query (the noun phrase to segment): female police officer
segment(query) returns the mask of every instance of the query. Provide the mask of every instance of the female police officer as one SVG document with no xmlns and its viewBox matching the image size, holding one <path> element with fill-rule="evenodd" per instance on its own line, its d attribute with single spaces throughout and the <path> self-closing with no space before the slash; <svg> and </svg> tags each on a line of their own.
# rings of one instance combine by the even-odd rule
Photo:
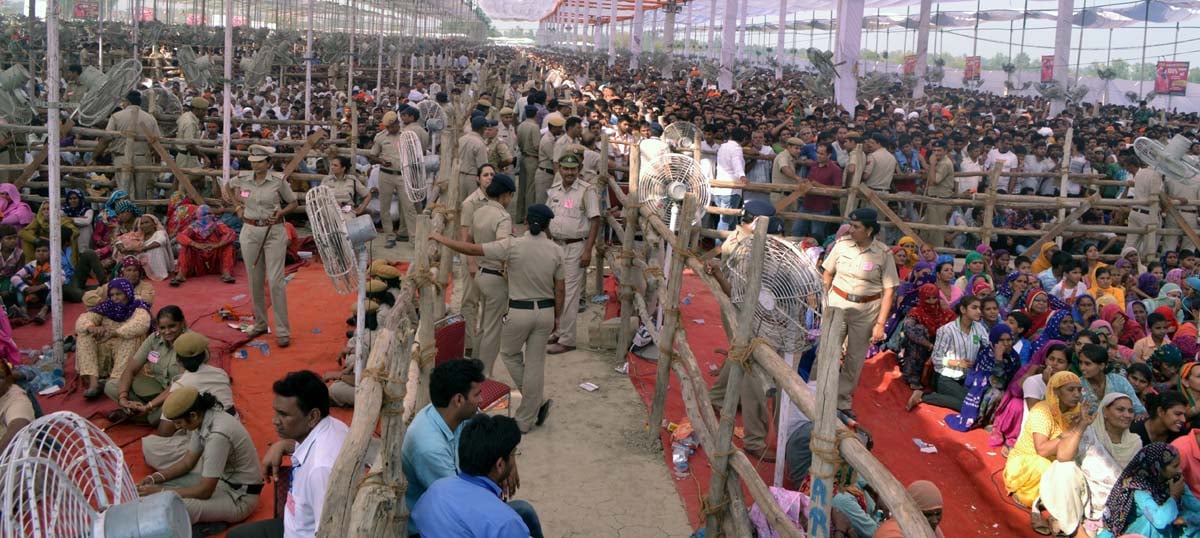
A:
<svg viewBox="0 0 1200 538">
<path fill-rule="evenodd" d="M 505 263 L 507 268 L 508 294 L 508 310 L 500 339 L 500 354 L 523 397 L 515 417 L 522 432 L 526 433 L 546 421 L 552 401 L 548 399 L 543 401 L 545 350 L 548 339 L 562 312 L 565 292 L 563 249 L 544 233 L 554 215 L 545 204 L 534 204 L 527 209 L 528 232 L 519 237 L 509 237 L 482 245 L 454 240 L 434 233 L 431 238 L 462 254 L 480 256 L 485 260 Z"/>
</svg>

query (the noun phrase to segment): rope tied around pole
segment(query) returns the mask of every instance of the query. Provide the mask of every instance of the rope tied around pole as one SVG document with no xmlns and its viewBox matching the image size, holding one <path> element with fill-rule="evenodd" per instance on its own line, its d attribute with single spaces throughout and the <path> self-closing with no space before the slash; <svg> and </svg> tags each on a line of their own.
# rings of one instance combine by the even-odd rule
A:
<svg viewBox="0 0 1200 538">
<path fill-rule="evenodd" d="M 831 479 L 837 474 L 838 470 L 846 464 L 839 451 L 838 446 L 842 440 L 856 438 L 856 434 L 851 430 L 843 429 L 837 431 L 833 439 L 821 436 L 814 433 L 812 437 L 811 450 L 814 455 L 821 458 L 823 462 L 830 463 L 835 472 L 817 474 L 818 477 L 825 479 Z"/>
<path fill-rule="evenodd" d="M 419 352 L 418 355 L 418 362 L 420 369 L 425 370 L 433 367 L 436 358 L 437 350 L 436 345 L 431 346 L 427 349 L 421 348 L 418 343 Z"/>
<path fill-rule="evenodd" d="M 661 268 L 653 265 L 651 265 L 646 267 L 643 271 L 646 280 L 660 280 L 664 278 L 664 274 Z"/>
<path fill-rule="evenodd" d="M 750 357 L 757 346 L 762 345 L 769 345 L 769 343 L 765 338 L 759 337 L 755 337 L 743 345 L 737 345 L 733 346 L 729 349 L 726 361 L 738 364 L 748 372 L 751 366 Z"/>
<path fill-rule="evenodd" d="M 446 206 L 440 203 L 435 203 L 428 207 L 434 215 L 442 215 L 448 223 L 451 221 L 458 215 L 458 209 Z"/>
<path fill-rule="evenodd" d="M 415 268 L 403 279 L 410 281 L 419 289 L 426 287 L 426 286 L 439 287 L 439 285 L 435 277 L 437 276 L 428 268 Z"/>
</svg>

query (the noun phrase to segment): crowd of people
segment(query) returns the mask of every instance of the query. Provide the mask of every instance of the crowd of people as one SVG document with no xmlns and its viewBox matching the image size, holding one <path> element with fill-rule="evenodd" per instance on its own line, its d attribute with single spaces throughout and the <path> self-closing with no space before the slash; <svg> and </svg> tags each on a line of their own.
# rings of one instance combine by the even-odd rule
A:
<svg viewBox="0 0 1200 538">
<path fill-rule="evenodd" d="M 544 382 L 546 356 L 574 351 L 585 277 L 611 205 L 600 173 L 627 182 L 633 146 L 651 159 L 666 125 L 687 120 L 700 129 L 701 166 L 714 181 L 795 186 L 801 196 L 732 187 L 711 188 L 712 207 L 730 210 L 703 223 L 723 233 L 719 250 L 727 256 L 760 216 L 814 256 L 825 274 L 826 304 L 847 311 L 838 405 L 842 417 L 855 418 L 853 395 L 863 361 L 876 351 L 893 352 L 910 395 L 907 405 L 946 408 L 945 424 L 959 431 L 986 427 L 1007 458 L 1002 481 L 1014 500 L 1031 510 L 1033 528 L 1043 534 L 1190 536 L 1200 532 L 1199 472 L 1189 455 L 1200 451 L 1192 426 L 1200 424 L 1197 328 L 1200 323 L 1200 255 L 1165 214 L 1173 208 L 1194 225 L 1200 187 L 1161 176 L 1132 152 L 1134 137 L 1196 136 L 1195 127 L 1145 106 L 1073 104 L 1054 117 L 1041 99 L 929 87 L 925 99 L 867 95 L 854 110 L 843 110 L 805 89 L 812 76 L 791 70 L 780 82 L 763 70 L 731 91 L 719 91 L 685 64 L 673 80 L 650 68 L 632 70 L 596 56 L 539 50 L 476 49 L 448 40 L 433 63 L 441 68 L 377 89 L 347 86 L 343 64 L 320 65 L 311 90 L 311 120 L 338 126 L 296 170 L 324 177 L 312 182 L 288 177 L 271 141 L 299 142 L 318 126 L 275 122 L 304 117 L 304 83 L 271 80 L 233 95 L 234 178 L 226 186 L 210 177 L 118 173 L 74 176 L 59 216 L 23 200 L 44 198 L 45 188 L 0 183 L 0 349 L 5 355 L 0 404 L 7 429 L 0 446 L 36 414 L 37 402 L 12 367 L 26 360 L 11 340 L 12 327 L 44 323 L 49 317 L 51 221 L 63 229 L 61 284 L 64 300 L 87 305 L 68 344 L 87 399 L 108 395 L 119 407 L 108 419 L 145 421 L 157 429 L 141 443 L 152 473 L 139 483 L 143 494 L 173 487 L 184 498 L 193 523 L 239 523 L 255 510 L 265 477 L 276 478 L 283 455 L 293 457 L 292 487 L 283 519 L 237 526 L 230 536 L 309 536 L 315 532 L 329 475 L 348 427 L 328 414 L 331 405 L 353 405 L 354 375 L 350 365 L 323 375 L 295 371 L 275 383 L 275 426 L 281 437 L 261 459 L 237 415 L 229 374 L 208 363 L 208 340 L 189 328 L 178 306 L 155 307 L 156 285 L 183 286 L 196 276 L 217 275 L 228 285 L 241 258 L 255 308 L 251 337 L 267 333 L 269 294 L 277 345 L 291 345 L 284 265 L 299 258 L 297 198 L 314 185 L 330 186 L 347 216 L 372 214 L 387 248 L 410 238 L 423 205 L 406 194 L 400 141 L 412 132 L 427 156 L 452 143 L 458 156 L 447 176 L 458 185 L 459 229 L 430 237 L 463 254 L 461 312 L 467 324 L 467 358 L 438 365 L 431 374 L 429 406 L 417 412 L 403 446 L 411 533 L 429 536 L 541 536 L 534 507 L 517 499 L 516 446 L 548 418 L 552 402 Z M 179 140 L 220 141 L 221 94 L 176 75 L 172 48 L 153 49 L 158 77 L 128 93 L 106 130 L 173 127 Z M 970 199 L 987 190 L 1011 194 L 1153 200 L 1144 207 L 1103 206 L 1083 213 L 1082 223 L 1141 226 L 1126 235 L 1074 232 L 1046 241 L 1004 230 L 1041 230 L 1055 221 L 1056 214 L 1015 204 L 995 208 L 991 235 L 974 233 L 984 215 Z M 808 191 L 860 184 L 886 193 L 909 192 L 947 200 L 945 204 L 889 203 L 903 220 L 947 226 L 904 237 L 869 207 L 846 207 L 847 199 Z M 81 145 L 70 135 L 63 160 L 87 165 L 154 162 L 154 152 L 144 139 Z M 772 462 L 769 404 L 749 375 L 740 402 L 748 454 Z M 500 357 L 523 396 L 513 420 L 478 413 L 479 387 Z M 895 523 L 875 520 L 870 494 L 838 500 L 839 530 L 851 536 L 899 536 Z M 794 412 L 785 449 L 794 486 L 807 472 L 812 422 Z M 169 149 L 183 168 L 220 167 L 219 147 L 179 143 Z M 388 264 L 372 265 L 373 310 L 397 287 L 400 274 Z M 909 489 L 936 529 L 941 517 L 941 494 L 927 481 Z M 0 132 L 0 163 L 22 162 L 36 140 Z M 165 118 L 142 105 L 157 88 L 169 91 L 186 106 L 178 117 Z M 78 92 L 87 46 L 64 76 L 67 95 Z M 719 406 L 727 383 L 724 369 L 710 396 Z M 423 117 L 419 104 L 434 101 L 445 116 Z M 239 54 L 250 55 L 259 45 L 240 35 Z M 992 167 L 1001 167 L 998 185 L 987 184 Z M 165 213 L 144 202 L 168 198 Z M 709 269 L 726 283 L 720 261 Z M 938 252 L 969 251 L 964 259 Z"/>
</svg>

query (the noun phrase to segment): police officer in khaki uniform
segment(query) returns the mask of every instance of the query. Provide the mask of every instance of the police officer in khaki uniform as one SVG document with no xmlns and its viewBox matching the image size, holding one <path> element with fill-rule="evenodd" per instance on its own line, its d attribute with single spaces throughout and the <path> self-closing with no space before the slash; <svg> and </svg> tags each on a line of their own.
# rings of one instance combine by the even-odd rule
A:
<svg viewBox="0 0 1200 538">
<path fill-rule="evenodd" d="M 142 97 L 140 92 L 133 90 L 126 95 L 127 106 L 110 117 L 105 130 L 113 133 L 130 134 L 141 136 L 144 131 L 155 137 L 161 136 L 156 119 L 151 115 L 140 108 Z M 122 137 L 102 139 L 94 151 L 88 166 L 94 166 L 97 157 L 106 153 L 111 148 L 114 155 L 113 166 L 123 167 L 129 164 L 136 166 L 154 164 L 153 153 L 148 143 L 144 140 Z M 129 193 L 135 201 L 146 200 L 156 175 L 152 172 L 136 172 L 131 174 L 118 170 L 116 177 L 118 188 Z"/>
<path fill-rule="evenodd" d="M 946 141 L 940 140 L 934 143 L 932 159 L 934 163 L 933 178 L 926 188 L 926 195 L 933 197 L 945 199 L 953 198 L 956 193 L 956 182 L 954 174 L 954 165 L 947 152 Z M 937 225 L 947 225 L 951 206 L 938 204 L 927 204 L 925 208 L 925 222 Z M 945 232 L 941 230 L 927 230 L 923 232 L 926 242 L 936 248 L 944 247 Z"/>
<path fill-rule="evenodd" d="M 404 106 L 398 111 L 398 116 L 403 126 L 403 131 L 410 131 L 414 133 L 421 142 L 421 153 L 424 154 L 431 146 L 431 137 L 427 130 L 420 124 L 420 111 L 416 108 L 412 106 Z"/>
<path fill-rule="evenodd" d="M 598 195 L 592 185 L 580 178 L 581 157 L 574 152 L 565 152 L 558 162 L 559 170 L 558 179 L 548 192 L 548 205 L 556 216 L 550 226 L 551 238 L 563 248 L 565 263 L 566 306 L 561 316 L 553 342 L 547 349 L 548 354 L 558 354 L 575 349 L 576 333 L 577 305 L 581 296 L 596 237 L 600 226 L 600 208 Z"/>
<path fill-rule="evenodd" d="M 488 150 L 488 160 L 496 169 L 498 173 L 511 174 L 514 168 L 515 160 L 512 152 L 508 145 L 499 136 L 499 124 L 486 127 L 483 134 Z"/>
<path fill-rule="evenodd" d="M 189 102 L 189 109 L 183 112 L 178 118 L 176 136 L 181 139 L 190 140 L 197 140 L 201 138 L 203 131 L 200 118 L 206 114 L 209 105 L 208 101 L 201 97 L 193 97 Z M 184 169 L 201 167 L 200 157 L 202 154 L 197 146 L 193 144 L 181 144 L 176 146 L 177 153 L 175 159 L 177 165 Z M 194 181 L 195 177 L 190 175 L 188 179 Z M 198 188 L 204 187 L 202 183 Z"/>
<path fill-rule="evenodd" d="M 460 282 L 465 286 L 460 309 L 466 325 L 465 339 L 468 356 L 473 356 L 479 345 L 479 325 L 480 291 L 475 282 L 478 266 L 476 257 L 466 257 L 465 274 L 461 275 Z M 486 190 L 497 173 L 495 167 L 489 163 L 481 166 L 478 170 L 478 187 L 469 194 L 461 205 L 461 216 L 458 236 L 460 240 L 469 242 L 470 240 L 475 211 L 487 201 Z"/>
<path fill-rule="evenodd" d="M 519 157 L 520 153 L 518 146 L 518 141 L 515 121 L 516 117 L 515 111 L 511 108 L 505 107 L 500 110 L 500 123 L 498 126 L 498 137 L 502 142 L 508 146 L 510 154 L 515 157 Z M 513 177 L 516 182 L 517 169 L 515 165 L 511 170 L 503 170 L 502 172 Z"/>
<path fill-rule="evenodd" d="M 20 386 L 10 364 L 6 361 L 0 361 L 0 451 L 4 450 L 15 435 L 25 426 L 35 419 L 35 414 L 31 400 L 24 389 Z"/>
<path fill-rule="evenodd" d="M 552 401 L 544 398 L 545 347 L 556 321 L 564 311 L 564 283 L 565 263 L 562 248 L 549 238 L 546 232 L 555 214 L 543 203 L 528 207 L 526 219 L 530 229 L 521 237 L 510 237 L 483 245 L 452 240 L 438 234 L 431 234 L 431 238 L 463 254 L 482 256 L 489 260 L 503 263 L 507 269 L 509 298 L 507 314 L 503 321 L 500 355 L 523 397 L 515 417 L 523 434 L 543 424 L 548 416 Z"/>
<path fill-rule="evenodd" d="M 177 429 L 171 420 L 161 419 L 161 409 L 172 390 L 178 390 L 186 386 L 202 393 L 206 392 L 213 395 L 226 413 L 237 416 L 234 406 L 230 376 L 220 368 L 207 364 L 209 341 L 204 335 L 194 331 L 187 331 L 178 336 L 171 345 L 174 361 L 180 372 L 161 394 L 149 404 L 160 410 L 151 417 L 151 425 L 157 427 L 157 432 L 142 438 L 142 450 L 146 463 L 156 470 L 165 469 L 184 457 L 190 448 L 188 431 Z"/>
<path fill-rule="evenodd" d="M 1126 156 L 1126 168 L 1132 175 L 1132 186 L 1133 198 L 1140 200 L 1155 199 L 1163 190 L 1164 179 L 1162 174 L 1153 168 L 1145 165 L 1136 155 Z M 1136 206 L 1129 208 L 1128 225 L 1143 230 L 1151 226 L 1156 228 L 1162 224 L 1164 212 L 1158 203 L 1153 203 L 1146 207 Z M 1160 236 L 1156 230 L 1149 233 L 1131 233 L 1126 235 L 1125 245 L 1134 247 L 1141 258 L 1156 258 Z"/>
<path fill-rule="evenodd" d="M 479 268 L 474 277 L 474 282 L 483 304 L 477 346 L 478 356 L 485 365 L 485 374 L 490 377 L 501 343 L 502 320 L 508 309 L 509 292 L 503 262 L 484 258 L 477 259 Z M 487 199 L 475 209 L 470 225 L 470 241 L 479 244 L 487 244 L 512 236 L 512 223 L 507 207 L 511 202 L 516 190 L 515 182 L 507 174 L 497 174 L 485 188 Z"/>
<path fill-rule="evenodd" d="M 540 128 L 536 119 L 537 107 L 529 104 L 524 110 L 525 118 L 517 128 L 517 138 L 521 161 L 519 186 L 515 201 L 513 205 L 517 207 L 519 212 L 532 203 L 536 197 L 534 190 L 535 179 L 539 165 L 539 144 L 541 137 Z M 525 222 L 523 212 L 515 221 L 519 223 Z"/>
<path fill-rule="evenodd" d="M 1170 179 L 1164 181 L 1165 190 L 1174 203 L 1181 217 L 1193 228 L 1198 227 L 1198 208 L 1185 202 L 1200 198 L 1200 185 L 1190 180 L 1184 181 Z M 1164 251 L 1173 251 L 1181 244 L 1186 246 L 1189 242 L 1184 234 L 1176 235 L 1163 235 L 1161 241 Z M 1181 230 L 1178 224 L 1164 210 L 1162 213 L 1164 228 L 1178 232 Z"/>
<path fill-rule="evenodd" d="M 350 171 L 352 171 L 350 158 L 343 156 L 334 156 L 329 161 L 329 175 L 322 179 L 321 185 L 333 188 L 335 200 L 341 209 L 342 216 L 347 219 L 351 219 L 366 212 L 373 195 L 363 181 Z"/>
<path fill-rule="evenodd" d="M 844 310 L 844 324 L 821 328 L 835 333 L 830 341 L 845 346 L 838 387 L 838 410 L 852 417 L 851 394 L 857 385 L 869 344 L 881 342 L 885 337 L 884 328 L 891 311 L 895 290 L 899 283 L 894 259 L 885 245 L 875 238 L 879 231 L 878 214 L 874 208 L 859 208 L 850 214 L 851 233 L 833 244 L 823 263 L 824 274 L 823 283 L 827 298 L 826 305 Z"/>
<path fill-rule="evenodd" d="M 564 133 L 565 121 L 561 116 L 550 115 L 548 120 L 548 131 L 541 138 L 538 144 L 538 165 L 533 186 L 534 202 L 538 204 L 544 204 L 547 199 L 547 192 L 555 180 L 557 170 L 556 162 L 554 158 L 556 139 Z"/>
<path fill-rule="evenodd" d="M 238 216 L 244 223 L 239 236 L 242 257 L 249 277 L 255 322 L 251 337 L 267 332 L 268 320 L 264 285 L 269 285 L 275 320 L 275 334 L 280 348 L 290 345 L 290 327 L 288 322 L 286 284 L 284 277 L 285 256 L 288 239 L 283 218 L 298 206 L 297 198 L 282 173 L 271 170 L 270 158 L 275 152 L 274 148 L 258 145 L 251 145 L 249 160 L 253 170 L 239 173 L 228 185 L 228 197 L 235 205 Z"/>
<path fill-rule="evenodd" d="M 569 146 L 578 145 L 581 143 L 582 130 L 582 118 L 573 116 L 566 119 L 563 134 L 556 139 L 554 149 L 553 158 L 557 163 Z"/>
<path fill-rule="evenodd" d="M 172 382 L 182 374 L 184 370 L 177 360 L 174 345 L 178 338 L 188 330 L 181 310 L 174 306 L 162 307 L 157 316 L 156 331 L 147 338 L 127 363 L 119 378 L 108 378 L 103 390 L 109 398 L 118 403 L 120 407 L 110 418 L 115 422 L 131 415 L 140 415 L 153 426 L 157 426 L 162 404 L 166 397 L 165 393 Z"/>
<path fill-rule="evenodd" d="M 384 130 L 376 135 L 367 157 L 371 162 L 380 164 L 379 182 L 380 210 L 380 217 L 387 248 L 394 248 L 399 234 L 393 235 L 393 217 L 391 210 L 393 196 L 397 197 L 401 215 L 401 220 L 407 233 L 415 230 L 416 211 L 406 192 L 406 187 L 400 171 L 400 138 L 401 127 L 396 113 L 389 111 L 383 117 Z"/>
<path fill-rule="evenodd" d="M 169 489 L 174 491 L 182 498 L 192 523 L 216 522 L 235 523 L 244 520 L 256 507 L 263 487 L 260 461 L 253 441 L 242 423 L 222 409 L 215 396 L 185 386 L 173 391 L 163 404 L 163 417 L 174 422 L 178 429 L 190 432 L 189 447 L 185 456 L 177 462 L 144 478 L 138 485 L 139 495 L 149 495 Z"/>
<path fill-rule="evenodd" d="M 458 201 L 459 205 L 478 185 L 478 171 L 482 165 L 489 163 L 487 143 L 484 141 L 483 134 L 485 128 L 494 127 L 497 123 L 481 115 L 474 115 L 470 121 L 472 130 L 459 138 L 459 162 L 458 177 L 460 188 Z"/>
</svg>

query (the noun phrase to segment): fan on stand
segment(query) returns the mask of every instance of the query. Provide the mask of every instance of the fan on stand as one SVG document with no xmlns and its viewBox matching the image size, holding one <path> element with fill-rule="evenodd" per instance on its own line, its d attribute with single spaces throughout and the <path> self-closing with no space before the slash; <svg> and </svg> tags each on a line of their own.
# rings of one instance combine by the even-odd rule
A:
<svg viewBox="0 0 1200 538">
<path fill-rule="evenodd" d="M 350 218 L 352 207 L 339 207 L 332 188 L 325 186 L 318 186 L 309 190 L 305 197 L 305 208 L 310 224 L 312 235 L 326 272 L 330 278 L 337 293 L 342 295 L 357 291 L 356 314 L 355 377 L 358 382 L 365 367 L 366 357 L 363 351 L 365 328 L 365 296 L 369 252 L 366 245 L 377 236 L 371 217 L 366 214 Z"/>
<path fill-rule="evenodd" d="M 420 114 L 420 121 L 422 121 L 427 131 L 431 136 L 431 141 L 430 148 L 426 148 L 429 153 L 436 155 L 440 134 L 445 128 L 447 124 L 447 116 L 444 110 L 437 102 L 432 99 L 425 99 L 417 103 L 416 107 Z"/>
<path fill-rule="evenodd" d="M 400 158 L 400 175 L 404 181 L 406 192 L 410 201 L 417 204 L 425 199 L 429 185 L 426 172 L 426 164 L 421 149 L 421 143 L 415 132 L 409 130 L 401 131 L 400 138 L 397 142 L 397 148 Z"/>
<path fill-rule="evenodd" d="M 1141 137 L 1134 140 L 1134 149 L 1138 157 L 1147 164 L 1165 175 L 1167 179 L 1176 181 L 1197 180 L 1200 175 L 1200 170 L 1185 157 L 1192 143 L 1188 138 L 1182 135 L 1176 135 L 1165 145 L 1151 138 Z"/>
<path fill-rule="evenodd" d="M 177 126 L 174 120 L 182 114 L 184 108 L 181 101 L 172 91 L 160 86 L 155 86 L 145 92 L 149 99 L 146 110 L 160 122 L 160 130 L 164 136 L 172 137 L 176 134 Z"/>
<path fill-rule="evenodd" d="M 197 56 L 193 48 L 187 44 L 178 49 L 177 56 L 179 65 L 185 79 L 189 83 L 199 89 L 204 89 L 208 87 L 212 84 L 212 62 L 211 57 L 206 54 L 202 57 Z"/>
<path fill-rule="evenodd" d="M 24 66 L 16 64 L 0 73 L 0 118 L 11 124 L 27 125 L 31 123 L 34 117 L 34 109 L 25 91 L 24 87 L 30 78 L 29 72 Z"/>
<path fill-rule="evenodd" d="M 668 152 L 653 161 L 643 169 L 638 180 L 638 193 L 642 211 L 654 214 L 667 223 L 672 233 L 677 232 L 682 218 L 689 218 L 693 224 L 700 222 L 710 201 L 709 179 L 698 162 L 688 156 Z M 696 209 L 694 215 L 679 215 L 683 208 L 683 201 L 690 192 L 696 196 Z M 666 248 L 663 273 L 669 275 L 672 256 L 672 248 L 669 242 Z M 657 314 L 656 326 L 661 327 L 662 321 L 662 307 L 660 303 Z"/>
<path fill-rule="evenodd" d="M 127 93 L 141 77 L 142 65 L 137 60 L 127 59 L 117 64 L 106 74 L 90 67 L 81 74 L 79 80 L 86 90 L 75 112 L 79 118 L 79 123 L 89 127 L 94 126 L 107 119 Z"/>
<path fill-rule="evenodd" d="M 262 84 L 270 73 L 275 54 L 273 45 L 264 45 L 260 50 L 255 53 L 252 59 L 243 59 L 241 65 L 243 72 L 245 88 L 257 90 Z"/>
<path fill-rule="evenodd" d="M 185 538 L 191 535 L 189 517 L 182 500 L 175 492 L 167 491 L 140 498 L 121 451 L 106 434 L 88 420 L 72 412 L 57 412 L 34 420 L 19 431 L 0 457 L 0 500 L 5 508 L 0 514 L 0 538 L 47 538 L 67 536 L 101 536 L 111 538 L 169 537 Z"/>
<path fill-rule="evenodd" d="M 819 337 L 820 320 L 824 304 L 822 274 L 814 259 L 789 242 L 775 236 L 767 236 L 764 248 L 764 262 L 761 275 L 761 285 L 753 320 L 753 334 L 768 341 L 794 370 L 795 357 L 811 349 Z M 744 240 L 738 242 L 725 264 L 730 278 L 731 300 L 736 306 L 746 300 L 745 291 L 748 286 L 752 249 L 750 241 Z M 781 486 L 784 467 L 784 449 L 787 441 L 789 417 L 793 410 L 786 392 L 778 390 L 780 415 L 777 433 L 777 457 L 774 480 L 777 487 Z"/>
<path fill-rule="evenodd" d="M 701 136 L 701 132 L 699 128 L 692 123 L 684 121 L 677 121 L 670 124 L 665 128 L 661 137 L 663 141 L 667 143 L 671 150 L 682 153 L 691 154 L 694 147 L 699 143 Z"/>
</svg>

